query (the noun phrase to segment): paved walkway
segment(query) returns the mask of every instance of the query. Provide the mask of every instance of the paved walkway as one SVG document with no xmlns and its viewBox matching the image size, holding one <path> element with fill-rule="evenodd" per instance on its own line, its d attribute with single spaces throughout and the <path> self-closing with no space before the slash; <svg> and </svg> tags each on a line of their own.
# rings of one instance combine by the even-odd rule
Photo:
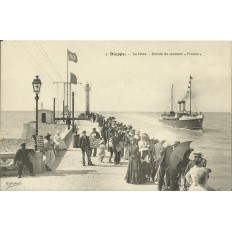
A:
<svg viewBox="0 0 232 232">
<path fill-rule="evenodd" d="M 91 157 L 93 163 L 97 166 L 82 166 L 82 155 L 79 148 L 72 148 L 72 142 L 70 138 L 69 144 L 71 144 L 67 150 L 60 153 L 60 157 L 56 157 L 55 170 L 51 172 L 47 172 L 39 174 L 34 177 L 24 176 L 20 179 L 16 177 L 3 177 L 0 181 L 0 189 L 9 191 L 34 190 L 61 190 L 90 191 L 113 190 L 125 191 L 130 190 L 138 190 L 143 191 L 145 190 L 156 191 L 157 187 L 153 182 L 148 182 L 144 184 L 138 185 L 127 184 L 124 179 L 127 168 L 127 161 L 122 160 L 121 165 L 114 165 L 113 163 L 109 163 L 109 154 L 107 151 L 107 155 L 104 159 L 103 163 L 99 162 L 99 157 Z M 87 121 L 81 121 L 79 127 L 79 134 L 85 129 L 89 135 L 93 127 L 97 127 L 97 125 Z"/>
</svg>

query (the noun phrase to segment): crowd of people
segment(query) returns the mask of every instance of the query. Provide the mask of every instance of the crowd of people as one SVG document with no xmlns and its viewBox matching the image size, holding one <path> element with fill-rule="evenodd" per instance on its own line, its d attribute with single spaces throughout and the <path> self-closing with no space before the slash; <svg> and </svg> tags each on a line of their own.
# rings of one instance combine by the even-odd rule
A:
<svg viewBox="0 0 232 232">
<path fill-rule="evenodd" d="M 108 150 L 109 154 L 109 158 L 108 162 L 112 162 L 112 158 L 114 157 L 114 165 L 120 165 L 121 159 L 128 160 L 128 166 L 125 179 L 127 183 L 136 184 L 141 184 L 150 181 L 154 181 L 158 186 L 158 191 L 176 191 L 199 190 L 213 190 L 207 183 L 211 169 L 207 168 L 207 160 L 204 158 L 202 153 L 193 153 L 194 149 L 189 147 L 176 167 L 173 166 L 170 162 L 170 158 L 175 148 L 181 144 L 178 140 L 171 144 L 167 141 L 150 138 L 148 134 L 135 130 L 132 125 L 126 125 L 120 122 L 116 121 L 114 117 L 104 117 L 103 115 L 95 113 L 90 113 L 89 117 L 93 123 L 98 123 L 100 134 L 98 143 L 99 155 L 101 161 L 103 161 L 105 154 L 104 150 Z M 194 160 L 189 159 L 190 154 L 193 154 Z M 90 133 L 90 139 L 94 139 Z M 94 134 L 96 133 L 96 128 L 94 128 Z"/>
<path fill-rule="evenodd" d="M 95 127 L 89 135 L 84 130 L 79 140 L 79 146 L 82 152 L 82 164 L 86 167 L 86 156 L 88 166 L 94 166 L 90 157 L 99 157 L 100 162 L 103 162 L 107 151 L 109 152 L 109 163 L 114 162 L 114 165 L 121 165 L 121 160 L 127 161 L 128 165 L 125 177 L 125 182 L 132 184 L 142 184 L 149 181 L 153 181 L 157 186 L 158 191 L 162 191 L 213 190 L 207 183 L 211 170 L 207 168 L 207 162 L 202 153 L 193 153 L 193 149 L 188 147 L 183 155 L 182 159 L 175 166 L 171 162 L 171 158 L 175 150 L 176 152 L 182 143 L 176 141 L 171 144 L 164 140 L 159 141 L 158 139 L 150 138 L 148 134 L 135 130 L 132 125 L 126 125 L 120 122 L 116 121 L 114 117 L 108 117 L 95 113 L 90 113 L 89 116 L 93 123 L 97 123 L 99 128 L 99 133 Z M 61 137 L 60 132 L 58 130 L 53 140 L 49 132 L 45 137 L 45 143 L 42 151 L 46 157 L 45 162 L 46 171 L 51 171 L 55 161 L 55 156 L 58 156 L 59 151 L 67 148 Z M 31 175 L 33 175 L 33 168 L 32 164 L 27 157 L 25 150 L 25 144 L 23 144 L 16 154 L 14 163 L 18 165 L 19 175 L 21 178 L 23 165 L 28 166 Z M 193 154 L 194 159 L 190 160 L 190 154 Z"/>
</svg>

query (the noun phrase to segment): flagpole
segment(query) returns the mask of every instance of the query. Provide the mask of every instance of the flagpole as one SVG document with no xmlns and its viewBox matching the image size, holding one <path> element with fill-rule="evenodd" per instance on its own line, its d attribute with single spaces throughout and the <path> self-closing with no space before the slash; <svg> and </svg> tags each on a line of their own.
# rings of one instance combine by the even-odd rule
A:
<svg viewBox="0 0 232 232">
<path fill-rule="evenodd" d="M 70 91 L 69 89 L 70 95 L 70 113 L 72 109 L 72 84 L 70 79 Z"/>
<path fill-rule="evenodd" d="M 1 56 L 2 50 L 1 52 L 2 48 L 1 49 L 2 45 L 2 40 L 0 40 L 0 126 L 1 124 L 1 104 L 2 98 L 1 99 L 2 95 L 1 78 L 2 68 L 1 65 Z"/>
<path fill-rule="evenodd" d="M 64 83 L 64 99 L 63 99 L 65 103 L 65 81 Z"/>
<path fill-rule="evenodd" d="M 190 115 L 191 113 L 191 75 L 190 77 Z"/>
<path fill-rule="evenodd" d="M 71 108 L 72 110 L 71 103 L 71 93 L 72 95 L 71 90 L 71 74 L 69 78 L 70 78 L 70 114 L 71 112 Z"/>
<path fill-rule="evenodd" d="M 66 87 L 67 91 L 67 109 L 69 109 L 68 104 L 68 48 L 67 50 L 67 89 Z"/>
</svg>

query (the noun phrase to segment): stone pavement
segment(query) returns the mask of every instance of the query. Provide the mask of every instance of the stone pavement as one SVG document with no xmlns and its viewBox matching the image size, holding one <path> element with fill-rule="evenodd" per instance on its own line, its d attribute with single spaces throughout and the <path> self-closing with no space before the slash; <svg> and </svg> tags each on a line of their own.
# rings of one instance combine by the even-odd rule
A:
<svg viewBox="0 0 232 232">
<path fill-rule="evenodd" d="M 122 160 L 121 165 L 114 165 L 114 163 L 109 163 L 109 153 L 107 152 L 102 164 L 99 160 L 99 157 L 91 157 L 92 161 L 96 166 L 82 166 L 82 156 L 80 148 L 72 148 L 71 137 L 69 143 L 70 144 L 69 148 L 65 151 L 60 152 L 60 156 L 56 158 L 56 162 L 54 166 L 55 170 L 51 172 L 46 172 L 41 174 L 37 174 L 35 177 L 23 176 L 20 180 L 16 177 L 3 177 L 0 181 L 0 189 L 5 191 L 40 190 L 83 191 L 81 190 L 88 191 L 114 190 L 123 191 L 134 190 L 147 191 L 156 191 L 157 187 L 153 182 L 148 182 L 138 185 L 127 184 L 124 179 L 127 169 L 127 161 Z M 94 126 L 97 128 L 97 124 L 94 124 L 88 121 L 81 121 L 79 127 L 78 125 L 80 135 L 84 129 L 89 134 Z"/>
</svg>

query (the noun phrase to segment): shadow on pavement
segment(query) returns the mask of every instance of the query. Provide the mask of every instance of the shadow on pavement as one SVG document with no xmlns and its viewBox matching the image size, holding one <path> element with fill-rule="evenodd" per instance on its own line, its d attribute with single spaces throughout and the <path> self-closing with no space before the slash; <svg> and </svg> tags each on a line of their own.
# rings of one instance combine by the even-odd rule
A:
<svg viewBox="0 0 232 232">
<path fill-rule="evenodd" d="M 134 185 L 151 185 L 158 186 L 152 181 L 146 181 L 148 182 L 137 184 L 127 183 L 125 184 Z"/>
<path fill-rule="evenodd" d="M 109 165 L 105 164 L 107 165 L 101 164 L 97 164 L 94 166 L 103 167 L 121 167 L 125 168 L 127 166 L 123 165 L 120 165 L 108 164 Z"/>
<path fill-rule="evenodd" d="M 148 181 L 142 184 L 140 185 L 152 185 L 157 186 L 154 181 Z"/>
<path fill-rule="evenodd" d="M 37 174 L 32 177 L 29 175 L 22 175 L 22 178 L 18 179 L 17 177 L 18 182 L 19 181 L 23 179 L 26 179 L 31 178 L 35 179 L 46 176 L 60 176 L 77 175 L 83 175 L 92 174 L 96 174 L 97 171 L 93 170 L 56 170 L 49 172 L 50 171 L 43 172 L 45 173 Z M 12 179 L 12 177 L 16 178 L 16 176 L 7 176 L 4 178 L 8 179 Z"/>
<path fill-rule="evenodd" d="M 92 170 L 53 170 L 55 171 L 43 173 L 43 176 L 60 176 L 75 175 L 81 175 L 92 174 L 96 174 L 94 173 L 98 171 Z"/>
</svg>

